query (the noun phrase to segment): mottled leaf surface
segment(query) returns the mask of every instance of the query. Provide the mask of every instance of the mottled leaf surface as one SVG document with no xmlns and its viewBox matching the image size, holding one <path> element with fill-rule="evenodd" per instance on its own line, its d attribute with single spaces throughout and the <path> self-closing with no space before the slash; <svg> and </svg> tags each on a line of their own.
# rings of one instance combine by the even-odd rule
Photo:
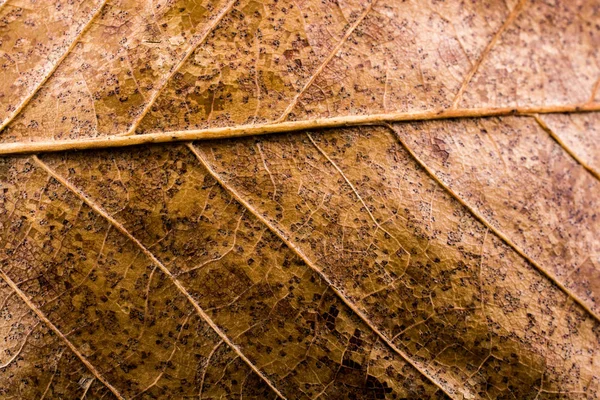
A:
<svg viewBox="0 0 600 400">
<path fill-rule="evenodd" d="M 27 1 L 0 1 L 0 351 L 0 397 L 8 399 L 278 399 L 596 399 L 600 397 L 600 58 L 600 3 L 594 0 L 520 1 L 189 0 Z M 173 141 L 190 132 L 196 140 L 218 131 L 226 138 L 124 147 L 127 140 Z M 39 142 L 38 154 L 11 154 Z M 89 151 L 57 151 L 69 140 L 71 148 Z M 255 127 L 262 136 L 250 136 L 243 130 Z"/>
</svg>

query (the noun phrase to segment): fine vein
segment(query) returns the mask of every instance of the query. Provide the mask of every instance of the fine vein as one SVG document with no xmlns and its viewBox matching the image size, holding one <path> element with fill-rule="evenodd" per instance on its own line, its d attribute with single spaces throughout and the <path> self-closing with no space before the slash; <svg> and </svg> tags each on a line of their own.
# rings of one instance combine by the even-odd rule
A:
<svg viewBox="0 0 600 400">
<path fill-rule="evenodd" d="M 286 399 L 281 393 L 270 381 L 243 353 L 227 336 L 215 323 L 205 311 L 198 304 L 184 286 L 154 254 L 149 250 L 120 223 L 98 204 L 91 199 L 83 192 L 69 182 L 36 156 L 33 157 L 36 163 L 61 184 L 73 193 L 86 204 L 106 220 L 136 245 L 169 278 L 177 288 L 187 299 L 195 309 L 200 316 L 227 345 L 264 381 L 280 398 Z"/>
<path fill-rule="evenodd" d="M 309 133 L 306 134 L 310 141 L 313 145 L 320 153 L 334 168 L 338 172 L 342 178 L 351 189 L 370 217 L 370 218 L 377 228 L 392 238 L 404 253 L 408 256 L 407 263 L 407 268 L 410 263 L 410 253 L 405 249 L 397 238 L 383 227 L 377 220 L 371 211 L 370 207 L 366 203 L 362 197 L 359 192 L 351 181 L 343 171 L 331 157 L 320 147 Z"/>
<path fill-rule="evenodd" d="M 119 399 L 125 399 L 100 373 L 78 350 L 75 346 L 45 315 L 26 295 L 10 277 L 0 268 L 0 276 L 22 300 L 38 317 L 45 324 L 61 338 L 69 348 L 82 362 L 93 375 L 99 380 Z"/>
<path fill-rule="evenodd" d="M 209 173 L 234 199 L 248 210 L 295 253 L 302 259 L 307 266 L 317 273 L 320 278 L 329 286 L 336 296 L 358 316 L 377 336 L 387 344 L 390 348 L 447 395 L 451 398 L 454 398 L 452 393 L 420 366 L 411 359 L 406 353 L 401 350 L 383 333 L 370 321 L 368 317 L 329 280 L 303 251 L 299 248 L 282 232 L 249 203 L 233 188 L 224 181 L 221 177 L 210 165 L 192 143 L 187 143 L 188 147 L 196 157 L 201 164 Z"/>
<path fill-rule="evenodd" d="M 555 275 L 537 262 L 500 230 L 495 227 L 487 221 L 487 219 L 476 210 L 465 202 L 460 195 L 442 181 L 428 165 L 422 160 L 418 156 L 404 141 L 392 126 L 387 125 L 399 142 L 409 153 L 420 166 L 441 186 L 485 226 L 528 262 L 532 265 L 547 278 L 551 281 L 585 310 L 595 319 L 600 323 L 600 318 L 585 302 L 559 281 Z"/>
<path fill-rule="evenodd" d="M 43 78 L 20 103 L 12 114 L 1 123 L 0 124 L 0 132 L 11 122 L 12 122 L 31 100 L 35 95 L 53 74 L 66 57 L 68 56 L 92 23 L 101 12 L 108 0 L 103 0 L 89 20 L 73 40 L 69 46 Z"/>
<path fill-rule="evenodd" d="M 125 136 L 121 135 L 115 135 L 96 138 L 87 138 L 67 140 L 4 143 L 0 144 L 0 155 L 52 152 L 74 150 L 123 147 L 151 143 L 164 143 L 171 142 L 231 138 L 308 130 L 365 125 L 379 125 L 389 122 L 400 122 L 464 118 L 497 117 L 497 116 L 587 112 L 600 111 L 600 103 L 589 103 L 585 104 L 555 105 L 532 107 L 516 107 L 448 109 L 410 112 L 400 112 L 380 114 L 341 116 L 337 117 L 314 119 L 257 125 L 240 125 L 229 127 L 220 127 L 192 130 L 173 131 Z"/>
</svg>

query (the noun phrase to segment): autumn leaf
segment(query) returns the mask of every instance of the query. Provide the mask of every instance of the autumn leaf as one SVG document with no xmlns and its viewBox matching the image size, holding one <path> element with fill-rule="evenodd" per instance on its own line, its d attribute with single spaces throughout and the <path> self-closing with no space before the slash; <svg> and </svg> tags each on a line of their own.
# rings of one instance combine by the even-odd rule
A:
<svg viewBox="0 0 600 400">
<path fill-rule="evenodd" d="M 600 3 L 595 0 L 423 1 L 135 0 L 0 0 L 0 391 L 2 399 L 177 399 L 192 398 L 319 399 L 597 399 L 600 395 L 600 25 Z"/>
</svg>

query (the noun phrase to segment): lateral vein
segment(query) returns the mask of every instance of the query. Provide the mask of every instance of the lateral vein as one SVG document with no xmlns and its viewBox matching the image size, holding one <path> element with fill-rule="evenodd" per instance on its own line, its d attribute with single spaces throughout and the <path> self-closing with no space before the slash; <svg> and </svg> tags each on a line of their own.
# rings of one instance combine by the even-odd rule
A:
<svg viewBox="0 0 600 400">
<path fill-rule="evenodd" d="M 285 397 L 274 385 L 244 354 L 237 345 L 235 345 L 200 306 L 183 285 L 155 255 L 148 249 L 119 222 L 115 219 L 102 207 L 91 199 L 82 191 L 69 182 L 36 156 L 32 156 L 36 163 L 50 175 L 74 194 L 129 239 L 170 279 L 177 288 L 187 299 L 195 309 L 200 316 L 227 345 L 261 378 L 280 398 L 285 399 Z"/>
<path fill-rule="evenodd" d="M 0 276 L 32 311 L 36 314 L 39 319 L 61 338 L 69 348 L 82 362 L 91 373 L 99 380 L 119 399 L 124 400 L 124 396 L 119 393 L 117 389 L 110 384 L 107 379 L 103 377 L 100 373 L 75 346 L 46 316 L 25 294 L 9 276 L 0 267 Z"/>
<path fill-rule="evenodd" d="M 548 279 L 564 292 L 567 296 L 571 298 L 578 304 L 597 321 L 600 322 L 600 316 L 595 313 L 587 304 L 568 288 L 558 280 L 554 274 L 545 268 L 531 257 L 505 234 L 500 230 L 489 223 L 485 217 L 472 207 L 465 202 L 460 195 L 442 181 L 428 165 L 422 160 L 418 156 L 404 141 L 392 126 L 387 125 L 403 148 L 405 148 L 417 163 L 441 186 L 455 199 L 463 206 L 480 222 L 504 242 Z"/>
<path fill-rule="evenodd" d="M 43 78 L 20 103 L 10 116 L 0 123 L 0 132 L 17 117 L 20 113 L 36 94 L 47 81 L 51 77 L 67 56 L 68 56 L 84 34 L 89 28 L 98 15 L 100 15 L 102 10 L 107 3 L 108 0 L 103 0 L 96 10 L 92 15 L 90 19 L 76 36 L 68 47 Z"/>
<path fill-rule="evenodd" d="M 297 93 L 281 115 L 275 122 L 276 123 L 283 122 L 295 107 L 299 99 L 313 83 L 315 80 L 327 66 L 343 46 L 354 31 L 363 21 L 372 9 L 377 0 L 373 0 L 366 8 L 359 18 L 355 21 L 340 40 L 304 85 L 301 90 Z"/>
<path fill-rule="evenodd" d="M 538 115 L 533 114 L 532 118 L 533 117 L 539 126 L 555 140 L 569 155 L 593 176 L 600 181 L 600 171 L 597 170 L 578 156 Z"/>
<path fill-rule="evenodd" d="M 250 204 L 234 189 L 223 180 L 217 172 L 212 169 L 212 168 L 192 143 L 187 143 L 188 147 L 196 157 L 200 163 L 209 173 L 225 190 L 231 194 L 234 199 L 250 212 L 281 240 L 297 255 L 303 260 L 305 264 L 315 272 L 328 286 L 341 301 L 347 306 L 388 346 L 396 353 L 443 392 L 451 398 L 455 398 L 451 392 L 410 358 L 406 353 L 401 350 L 383 333 L 375 326 L 363 312 L 358 309 L 356 305 L 341 292 L 317 267 L 307 255 L 299 248 L 282 232 L 266 218 L 262 215 Z"/>
<path fill-rule="evenodd" d="M 229 11 L 230 11 L 237 0 L 230 0 L 225 8 L 221 10 L 213 22 L 209 26 L 203 34 L 192 39 L 191 43 L 184 56 L 172 69 L 160 86 L 152 95 L 140 114 L 136 118 L 127 131 L 120 134 L 122 136 L 128 136 L 134 134 L 139 125 L 164 89 L 174 76 L 194 52 L 199 45 L 205 42 L 208 37 L 214 30 Z"/>
<path fill-rule="evenodd" d="M 496 43 L 509 26 L 513 23 L 524 7 L 527 0 L 520 0 L 518 4 L 513 9 L 498 31 L 494 35 L 482 52 L 480 57 L 467 74 L 462 84 L 453 101 L 451 108 L 456 108 L 469 84 L 471 80 Z"/>
</svg>

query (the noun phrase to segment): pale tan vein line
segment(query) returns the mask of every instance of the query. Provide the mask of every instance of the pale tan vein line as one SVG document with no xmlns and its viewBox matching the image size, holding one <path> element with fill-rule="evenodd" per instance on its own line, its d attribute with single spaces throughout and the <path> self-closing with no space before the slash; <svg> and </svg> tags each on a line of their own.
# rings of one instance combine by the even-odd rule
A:
<svg viewBox="0 0 600 400">
<path fill-rule="evenodd" d="M 81 361 L 94 376 L 99 380 L 119 399 L 125 399 L 118 391 L 118 390 L 109 383 L 100 373 L 78 350 L 75 346 L 46 316 L 20 289 L 14 281 L 0 268 L 0 276 L 23 301 L 38 317 L 41 321 L 54 331 L 57 335 Z"/>
<path fill-rule="evenodd" d="M 162 143 L 184 141 L 222 139 L 308 130 L 365 125 L 379 125 L 386 122 L 414 121 L 447 119 L 493 117 L 497 116 L 562 113 L 572 113 L 600 111 L 600 103 L 511 108 L 486 108 L 434 110 L 414 112 L 407 112 L 337 117 L 286 122 L 274 124 L 252 125 L 240 125 L 231 127 L 215 128 L 196 130 L 174 131 L 126 136 L 116 135 L 97 138 L 88 138 L 68 140 L 28 142 L 0 143 L 0 155 L 35 153 L 122 147 L 151 143 Z"/>
<path fill-rule="evenodd" d="M 92 25 L 92 23 L 101 12 L 108 0 L 104 0 L 92 15 L 90 19 L 73 40 L 69 46 L 39 83 L 37 85 L 20 103 L 12 114 L 5 119 L 0 125 L 0 132 L 11 122 L 12 122 L 31 100 L 40 89 L 54 73 L 64 60 L 71 52 L 85 33 Z"/>
<path fill-rule="evenodd" d="M 479 68 L 499 39 L 506 30 L 514 21 L 524 7 L 527 0 L 520 0 L 510 13 L 504 23 L 494 35 L 481 54 L 479 58 L 470 70 L 464 79 L 462 84 L 453 101 L 451 108 L 456 108 L 473 77 Z"/>
<path fill-rule="evenodd" d="M 532 115 L 532 116 L 540 127 L 554 139 L 571 157 L 585 169 L 593 176 L 600 181 L 600 172 L 595 169 L 590 165 L 588 164 L 575 153 L 538 115 Z"/>
<path fill-rule="evenodd" d="M 61 184 L 73 193 L 86 204 L 106 220 L 139 248 L 169 278 L 177 288 L 188 300 L 197 312 L 221 339 L 260 377 L 280 398 L 285 399 L 281 392 L 270 381 L 243 353 L 238 346 L 234 344 L 199 305 L 183 285 L 155 255 L 149 250 L 120 223 L 115 219 L 102 207 L 91 199 L 82 191 L 69 182 L 36 156 L 32 156 L 36 163 Z"/>
<path fill-rule="evenodd" d="M 150 110 L 159 96 L 174 76 L 194 52 L 200 44 L 204 43 L 208 37 L 233 7 L 237 0 L 230 0 L 208 27 L 203 34 L 197 36 L 191 40 L 191 43 L 183 57 L 172 69 L 169 74 L 154 93 L 153 93 L 141 112 L 133 122 L 127 132 L 121 133 L 122 136 L 128 136 L 134 134 L 140 123 Z"/>
<path fill-rule="evenodd" d="M 543 275 L 552 282 L 590 314 L 595 319 L 600 323 L 600 318 L 588 305 L 569 289 L 559 281 L 557 277 L 551 272 L 547 270 L 530 256 L 507 236 L 501 231 L 489 223 L 485 217 L 472 207 L 467 204 L 460 195 L 443 182 L 413 150 L 404 141 L 392 126 L 385 124 L 394 134 L 398 141 L 409 153 L 422 168 L 441 186 L 485 226 L 528 262 L 532 265 Z"/>
<path fill-rule="evenodd" d="M 200 163 L 209 173 L 233 198 L 250 212 L 305 262 L 307 266 L 317 273 L 320 278 L 323 279 L 339 299 L 347 306 L 382 340 L 396 353 L 412 366 L 443 392 L 451 398 L 455 398 L 451 392 L 426 371 L 413 361 L 406 353 L 401 350 L 369 320 L 367 316 L 361 311 L 331 282 L 327 276 L 323 274 L 313 262 L 281 231 L 248 202 L 233 188 L 224 181 L 221 177 L 210 165 L 192 143 L 187 143 L 188 147 L 196 157 Z"/>
<path fill-rule="evenodd" d="M 283 122 L 295 107 L 299 99 L 328 65 L 354 31 L 361 23 L 372 9 L 377 0 L 373 0 L 365 9 L 358 19 L 352 24 L 341 39 L 311 76 L 301 89 L 294 97 L 290 103 L 280 116 L 273 122 L 276 123 Z"/>
</svg>

